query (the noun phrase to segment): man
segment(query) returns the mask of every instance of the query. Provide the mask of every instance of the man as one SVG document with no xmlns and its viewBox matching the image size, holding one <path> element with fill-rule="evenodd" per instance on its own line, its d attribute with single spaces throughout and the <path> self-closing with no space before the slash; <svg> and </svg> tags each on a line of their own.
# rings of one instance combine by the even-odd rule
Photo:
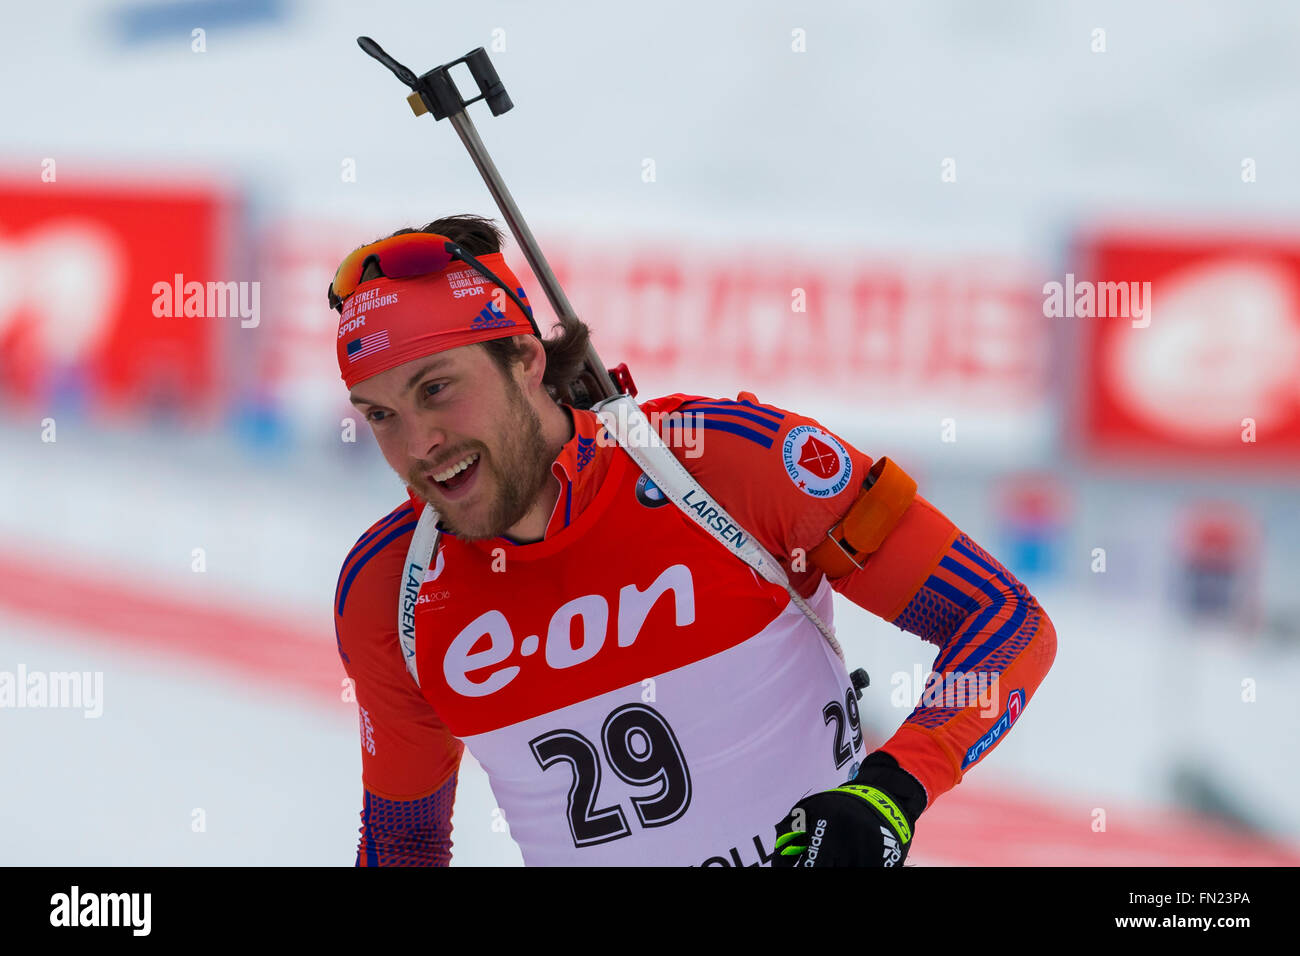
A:
<svg viewBox="0 0 1300 956">
<path fill-rule="evenodd" d="M 488 220 L 460 215 L 362 247 L 344 261 L 330 289 L 331 304 L 341 312 L 337 358 L 352 402 L 370 424 L 386 461 L 407 484 L 407 499 L 365 533 L 344 562 L 334 603 L 339 652 L 355 687 L 361 718 L 364 800 L 357 865 L 447 864 L 457 767 L 465 745 L 482 765 L 527 864 L 899 865 L 921 813 L 1005 736 L 1050 667 L 1055 653 L 1054 627 L 1024 586 L 921 497 L 875 494 L 907 483 L 814 421 L 743 393 L 735 402 L 678 394 L 639 403 L 690 478 L 701 515 L 710 495 L 714 533 L 668 498 L 590 412 L 556 400 L 580 370 L 588 329 L 572 322 L 543 342 L 521 288 L 499 254 L 500 234 Z M 832 591 L 938 646 L 936 687 L 886 742 L 867 753 L 854 684 L 813 618 L 831 619 Z M 750 536 L 782 565 L 790 590 L 757 574 L 725 545 Z M 971 675 L 993 679 L 995 706 L 952 689 Z"/>
</svg>

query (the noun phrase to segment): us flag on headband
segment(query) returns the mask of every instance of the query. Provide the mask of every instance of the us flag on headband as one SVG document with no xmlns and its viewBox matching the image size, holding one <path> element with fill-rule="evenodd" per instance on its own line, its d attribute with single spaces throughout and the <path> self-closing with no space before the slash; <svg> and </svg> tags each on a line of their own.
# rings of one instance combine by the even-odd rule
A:
<svg viewBox="0 0 1300 956">
<path fill-rule="evenodd" d="M 382 350 L 389 348 L 389 339 L 388 330 L 384 329 L 349 341 L 346 346 L 346 351 L 349 363 L 354 362 Z"/>
</svg>

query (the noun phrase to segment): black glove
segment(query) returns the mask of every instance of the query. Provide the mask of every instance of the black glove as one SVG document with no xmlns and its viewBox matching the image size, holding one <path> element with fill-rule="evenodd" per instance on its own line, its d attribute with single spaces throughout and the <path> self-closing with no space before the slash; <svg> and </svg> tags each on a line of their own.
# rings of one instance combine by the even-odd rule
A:
<svg viewBox="0 0 1300 956">
<path fill-rule="evenodd" d="M 797 803 L 776 829 L 777 835 L 772 867 L 810 866 L 901 866 L 909 851 L 916 820 L 927 804 L 924 788 L 888 754 L 879 750 L 866 758 L 855 778 L 838 788 L 810 795 Z"/>
</svg>

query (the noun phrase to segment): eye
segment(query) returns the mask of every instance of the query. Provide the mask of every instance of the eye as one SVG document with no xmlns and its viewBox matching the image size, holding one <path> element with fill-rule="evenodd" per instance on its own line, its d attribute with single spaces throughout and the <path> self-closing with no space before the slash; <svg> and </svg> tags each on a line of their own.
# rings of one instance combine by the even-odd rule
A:
<svg viewBox="0 0 1300 956">
<path fill-rule="evenodd" d="M 426 383 L 424 387 L 424 393 L 425 397 L 433 397 L 446 388 L 446 383 Z"/>
<path fill-rule="evenodd" d="M 373 424 L 383 422 L 386 418 L 387 414 L 388 413 L 381 409 L 372 409 L 366 413 L 365 417 L 367 421 Z"/>
</svg>

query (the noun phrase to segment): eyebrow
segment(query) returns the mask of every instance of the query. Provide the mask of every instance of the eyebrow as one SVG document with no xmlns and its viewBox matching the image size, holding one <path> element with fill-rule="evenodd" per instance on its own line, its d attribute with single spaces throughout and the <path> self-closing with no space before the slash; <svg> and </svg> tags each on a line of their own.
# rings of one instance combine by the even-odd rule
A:
<svg viewBox="0 0 1300 956">
<path fill-rule="evenodd" d="M 447 358 L 437 358 L 423 366 L 409 378 L 403 390 L 403 394 L 411 390 L 428 374 L 448 362 Z M 353 405 L 373 405 L 380 404 L 356 395 L 349 395 L 350 400 Z"/>
</svg>

